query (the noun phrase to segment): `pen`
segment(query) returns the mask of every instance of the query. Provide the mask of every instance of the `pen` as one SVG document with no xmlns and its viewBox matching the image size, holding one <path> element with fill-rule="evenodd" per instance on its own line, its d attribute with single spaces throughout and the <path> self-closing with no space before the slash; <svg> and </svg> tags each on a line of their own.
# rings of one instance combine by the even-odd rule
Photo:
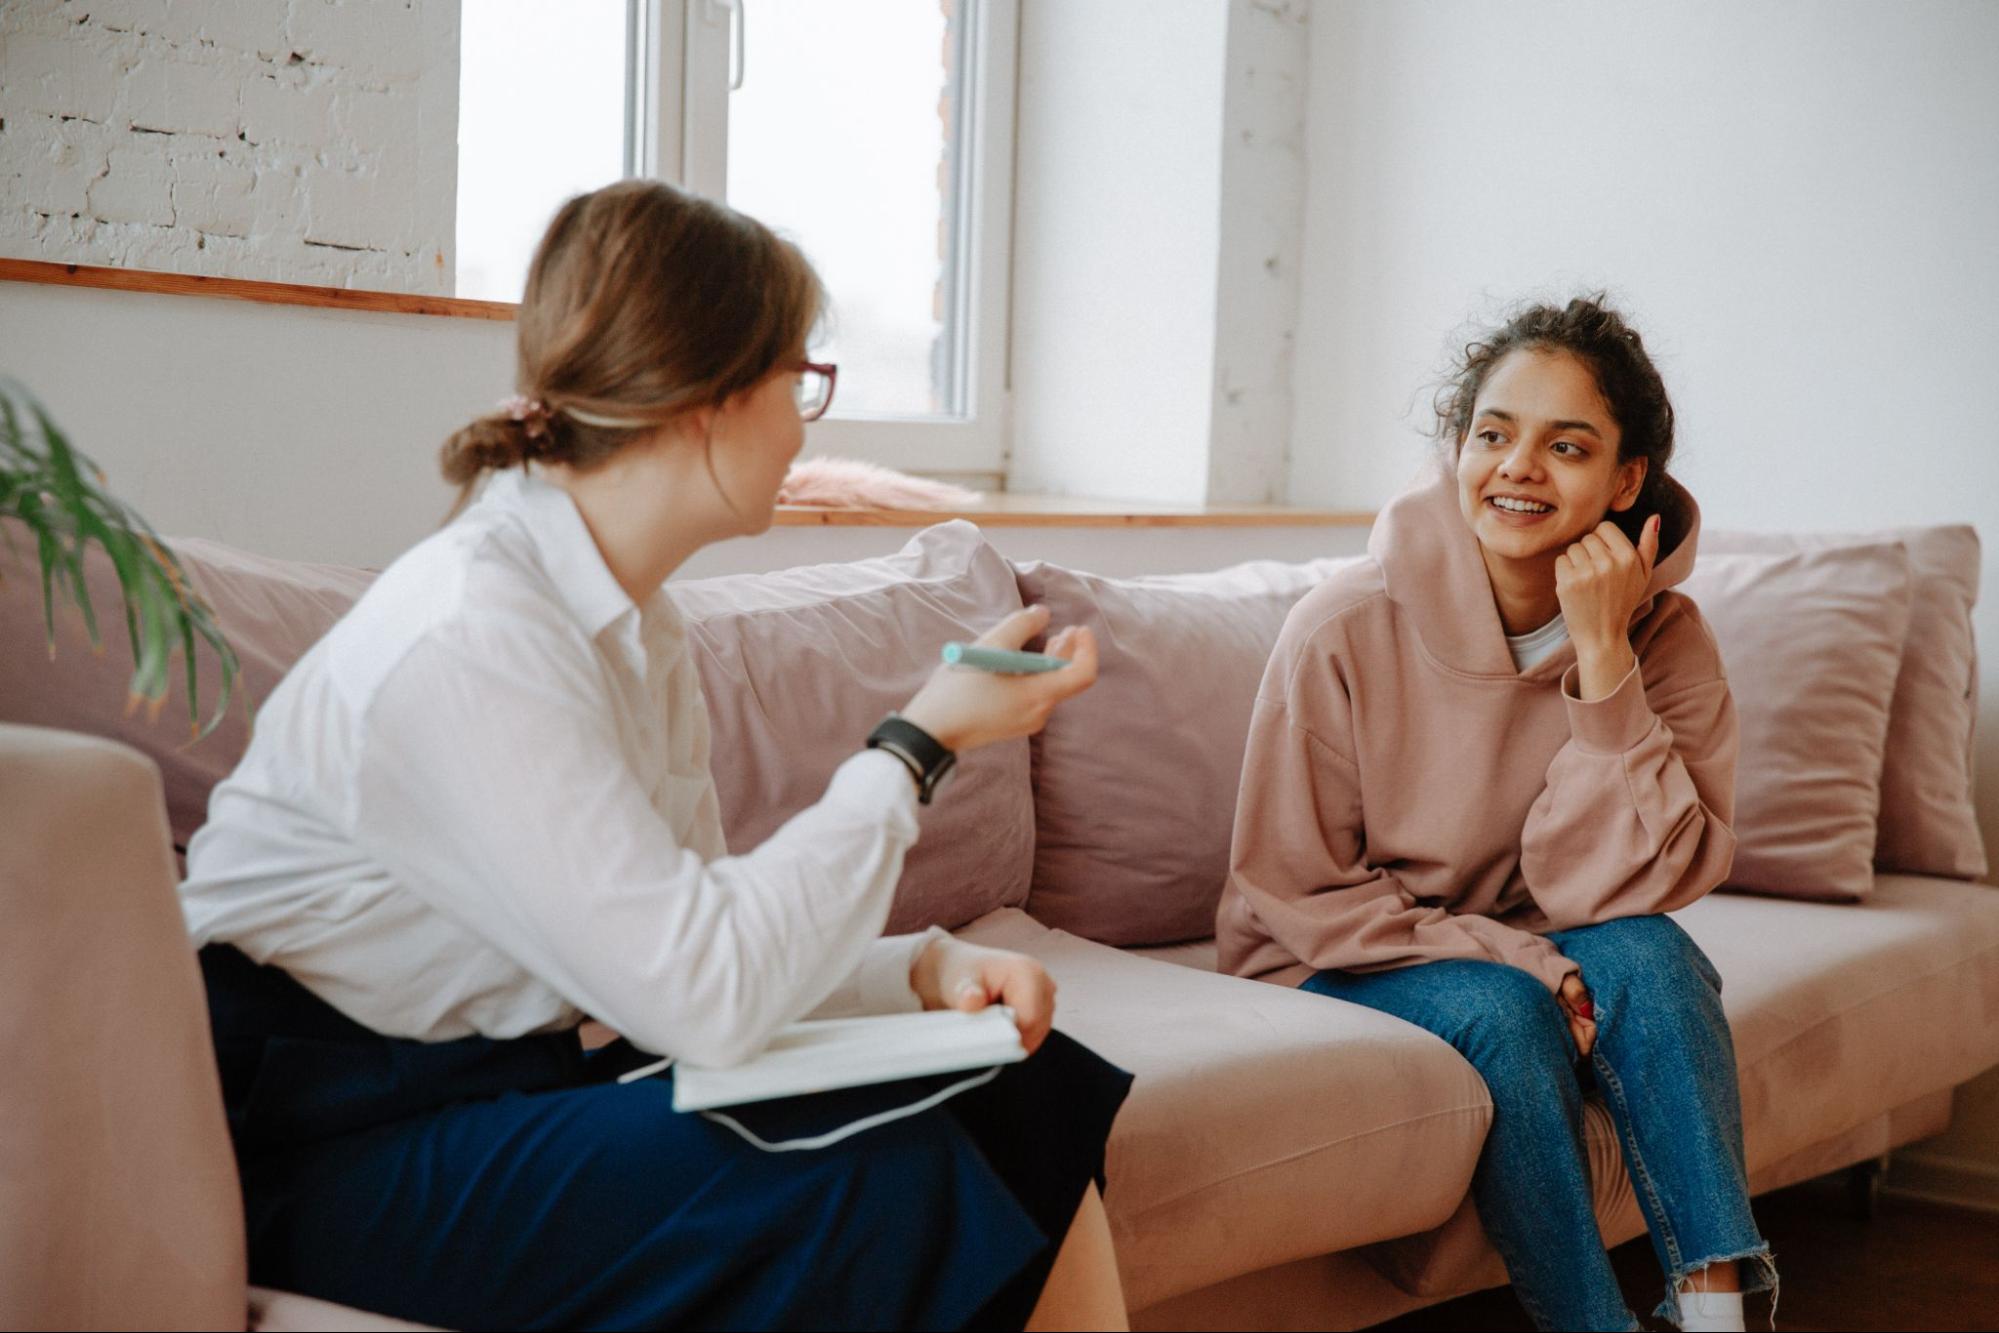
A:
<svg viewBox="0 0 1999 1333">
<path fill-rule="evenodd" d="M 1069 665 L 1068 660 L 1035 653 L 990 648 L 951 641 L 942 648 L 942 661 L 948 665 L 962 666 L 999 674 L 1030 674 L 1057 670 Z"/>
</svg>

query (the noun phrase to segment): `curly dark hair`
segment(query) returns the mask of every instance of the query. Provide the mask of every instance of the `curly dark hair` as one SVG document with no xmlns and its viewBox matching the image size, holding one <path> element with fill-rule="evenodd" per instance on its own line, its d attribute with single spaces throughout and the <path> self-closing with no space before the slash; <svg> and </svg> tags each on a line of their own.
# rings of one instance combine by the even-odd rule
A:
<svg viewBox="0 0 1999 1333">
<path fill-rule="evenodd" d="M 1491 371 L 1510 353 L 1522 349 L 1567 351 L 1588 367 L 1620 430 L 1619 463 L 1642 457 L 1647 460 L 1647 475 L 1636 504 L 1611 518 L 1635 543 L 1646 517 L 1658 511 L 1662 518 L 1662 550 L 1678 537 L 1682 521 L 1665 480 L 1674 449 L 1675 414 L 1662 379 L 1635 328 L 1598 293 L 1569 300 L 1563 307 L 1538 303 L 1524 307 L 1498 327 L 1467 341 L 1435 395 L 1435 439 L 1455 457 L 1470 430 L 1476 399 Z"/>
</svg>

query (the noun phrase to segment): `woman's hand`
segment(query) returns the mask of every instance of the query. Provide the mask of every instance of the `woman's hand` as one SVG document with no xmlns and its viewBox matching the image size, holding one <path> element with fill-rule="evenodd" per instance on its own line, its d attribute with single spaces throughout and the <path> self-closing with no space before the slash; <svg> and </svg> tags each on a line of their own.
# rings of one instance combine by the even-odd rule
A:
<svg viewBox="0 0 1999 1333">
<path fill-rule="evenodd" d="M 1025 1050 L 1031 1055 L 1047 1037 L 1052 1025 L 1056 986 L 1040 963 L 1026 955 L 974 945 L 948 936 L 935 939 L 918 954 L 911 972 L 911 984 L 926 1010 L 950 1008 L 972 1013 L 996 1002 L 1012 1007 Z"/>
<path fill-rule="evenodd" d="M 1615 524 L 1606 520 L 1555 559 L 1556 592 L 1569 635 L 1576 647 L 1582 697 L 1586 701 L 1608 697 L 1636 663 L 1628 639 L 1631 616 L 1645 596 L 1657 557 L 1660 519 L 1656 514 L 1647 520 L 1636 548 Z"/>
<path fill-rule="evenodd" d="M 903 718 L 927 732 L 947 749 L 962 752 L 990 743 L 1034 734 L 1043 727 L 1056 704 L 1088 688 L 1097 678 L 1097 648 L 1088 628 L 1069 627 L 1052 636 L 1044 650 L 1048 655 L 1070 659 L 1069 667 L 1037 674 L 1003 675 L 976 670 L 940 666 L 900 713 Z M 982 646 L 1016 650 L 1046 629 L 1050 614 L 1045 606 L 1037 605 L 1012 614 L 975 641 Z"/>
<path fill-rule="evenodd" d="M 1565 977 L 1557 998 L 1568 1021 L 1571 1034 L 1580 1055 L 1586 1058 L 1591 1054 L 1596 1038 L 1596 1025 L 1592 997 L 1578 972 Z"/>
</svg>

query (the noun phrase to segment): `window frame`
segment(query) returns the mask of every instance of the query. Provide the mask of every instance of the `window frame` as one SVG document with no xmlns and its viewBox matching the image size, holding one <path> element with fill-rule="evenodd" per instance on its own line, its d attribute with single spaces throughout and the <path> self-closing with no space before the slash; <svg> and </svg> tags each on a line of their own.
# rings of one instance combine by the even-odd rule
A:
<svg viewBox="0 0 1999 1333">
<path fill-rule="evenodd" d="M 963 305 L 965 340 L 952 348 L 967 410 L 961 417 L 850 416 L 834 411 L 808 428 L 806 452 L 854 457 L 907 471 L 972 479 L 997 490 L 1006 472 L 1011 424 L 1008 359 L 1014 120 L 1018 42 L 1019 0 L 956 0 L 969 21 L 961 31 L 958 151 L 952 164 L 961 198 L 970 197 L 949 244 L 964 257 L 947 276 L 946 306 Z M 729 94 L 734 62 L 741 58 L 752 72 L 756 53 L 734 47 L 746 0 L 629 0 L 627 170 L 715 198 L 723 197 L 726 181 Z"/>
</svg>

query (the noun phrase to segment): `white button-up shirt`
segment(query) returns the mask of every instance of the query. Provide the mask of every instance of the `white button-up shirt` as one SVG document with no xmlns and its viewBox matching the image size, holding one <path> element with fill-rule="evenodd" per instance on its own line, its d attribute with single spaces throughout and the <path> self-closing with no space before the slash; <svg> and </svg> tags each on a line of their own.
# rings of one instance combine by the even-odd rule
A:
<svg viewBox="0 0 1999 1333">
<path fill-rule="evenodd" d="M 212 794 L 208 821 L 191 842 L 181 896 L 195 942 L 229 942 L 257 961 L 280 966 L 345 1015 L 386 1035 L 441 1040 L 477 1033 L 501 1039 L 600 1019 L 648 1051 L 718 1066 L 754 1055 L 778 1028 L 803 1016 L 916 1009 L 908 975 L 921 935 L 879 939 L 906 852 L 918 835 L 914 784 L 900 761 L 882 751 L 859 752 L 837 769 L 823 797 L 749 853 L 728 856 L 709 764 L 710 730 L 682 621 L 663 589 L 640 608 L 615 581 L 568 494 L 535 477 L 508 471 L 459 519 L 397 560 L 261 705 L 244 761 Z"/>
</svg>

